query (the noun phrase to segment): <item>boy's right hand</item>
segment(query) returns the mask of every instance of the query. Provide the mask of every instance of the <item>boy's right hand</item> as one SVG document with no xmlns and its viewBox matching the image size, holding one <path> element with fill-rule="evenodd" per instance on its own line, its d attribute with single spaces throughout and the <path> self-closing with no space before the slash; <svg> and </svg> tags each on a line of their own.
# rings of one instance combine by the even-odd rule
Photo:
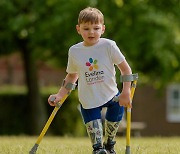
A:
<svg viewBox="0 0 180 154">
<path fill-rule="evenodd" d="M 131 95 L 131 91 L 129 90 L 125 92 L 125 90 L 124 92 L 123 90 L 119 96 L 119 105 L 121 106 L 128 107 L 132 108 L 131 100 L 130 95 Z"/>
<path fill-rule="evenodd" d="M 52 94 L 54 95 L 50 95 L 48 99 L 48 103 L 52 106 L 56 106 L 56 105 L 61 99 L 60 95 L 59 97 L 58 94 Z"/>
</svg>

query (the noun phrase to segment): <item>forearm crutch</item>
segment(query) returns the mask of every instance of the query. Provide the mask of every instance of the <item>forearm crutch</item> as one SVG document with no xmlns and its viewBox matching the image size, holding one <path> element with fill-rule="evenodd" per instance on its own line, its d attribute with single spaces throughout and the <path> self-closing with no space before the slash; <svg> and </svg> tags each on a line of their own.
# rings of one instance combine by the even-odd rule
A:
<svg viewBox="0 0 180 154">
<path fill-rule="evenodd" d="M 133 99 L 133 98 L 137 82 L 138 78 L 138 74 L 136 73 L 137 74 L 125 75 L 120 76 L 120 82 L 132 82 L 131 85 L 131 96 L 130 94 L 131 104 Z M 127 120 L 126 133 L 126 149 L 125 154 L 130 154 L 130 139 L 131 133 L 130 135 L 131 131 L 131 108 L 129 105 L 127 108 L 127 118 L 126 122 Z M 119 102 L 119 97 L 117 96 L 113 98 L 113 101 L 118 102 Z"/>
<path fill-rule="evenodd" d="M 130 149 L 130 145 L 131 129 L 131 108 L 129 105 L 127 108 L 126 122 L 127 120 L 126 135 L 126 149 L 125 154 L 129 154 L 131 153 Z M 135 74 L 129 75 L 125 75 L 121 76 L 120 81 L 123 82 L 132 82 L 131 87 L 131 94 L 130 99 L 131 97 L 131 104 L 132 102 L 135 90 L 137 83 L 138 78 L 138 74 L 137 73 Z"/>
<path fill-rule="evenodd" d="M 36 154 L 36 152 L 41 141 L 47 131 L 49 127 L 57 112 L 60 108 L 68 96 L 70 95 L 71 91 L 75 89 L 75 84 L 72 84 L 67 88 L 72 89 L 62 98 L 63 99 L 59 101 L 61 102 L 58 102 L 54 108 L 54 109 L 45 125 L 38 138 L 37 139 L 36 143 L 35 144 L 29 152 L 29 154 Z M 55 99 L 55 97 L 52 97 L 51 99 L 52 103 Z"/>
</svg>

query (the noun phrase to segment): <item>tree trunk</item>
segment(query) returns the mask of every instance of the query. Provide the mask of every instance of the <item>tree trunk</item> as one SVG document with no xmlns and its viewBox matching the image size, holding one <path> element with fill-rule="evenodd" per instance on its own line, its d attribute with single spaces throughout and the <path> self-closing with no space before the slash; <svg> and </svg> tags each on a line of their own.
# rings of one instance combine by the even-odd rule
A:
<svg viewBox="0 0 180 154">
<path fill-rule="evenodd" d="M 45 118 L 47 117 L 46 115 L 45 104 L 43 104 L 38 84 L 37 69 L 35 61 L 32 55 L 32 51 L 27 47 L 28 43 L 29 42 L 25 39 L 21 40 L 19 40 L 19 44 L 21 48 L 21 51 L 24 62 L 24 67 L 26 82 L 28 91 L 27 96 L 28 94 L 29 117 L 30 134 L 32 135 L 36 135 L 40 133 L 47 119 Z"/>
</svg>

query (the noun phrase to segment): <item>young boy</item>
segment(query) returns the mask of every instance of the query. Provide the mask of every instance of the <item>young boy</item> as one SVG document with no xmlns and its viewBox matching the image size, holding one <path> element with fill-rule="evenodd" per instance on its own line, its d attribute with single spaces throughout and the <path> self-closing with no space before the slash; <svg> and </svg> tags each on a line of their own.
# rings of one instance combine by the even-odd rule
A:
<svg viewBox="0 0 180 154">
<path fill-rule="evenodd" d="M 114 41 L 100 37 L 105 32 L 104 18 L 102 13 L 98 9 L 89 7 L 81 11 L 79 15 L 78 22 L 76 26 L 77 31 L 82 37 L 84 41 L 74 45 L 69 49 L 69 53 L 67 69 L 67 75 L 64 80 L 63 84 L 58 93 L 50 96 L 48 100 L 49 104 L 53 106 L 63 98 L 63 96 L 69 92 L 69 88 L 67 88 L 69 84 L 74 84 L 78 79 L 78 94 L 81 105 L 81 111 L 85 125 L 87 129 L 87 132 L 91 140 L 93 149 L 93 154 L 107 154 L 105 153 L 113 154 L 117 153 L 114 150 L 115 138 L 118 128 L 124 112 L 124 107 L 131 106 L 130 99 L 130 82 L 124 82 L 122 92 L 119 94 L 116 82 L 115 75 L 115 69 L 114 65 L 117 65 L 122 75 L 128 75 L 132 74 L 131 69 L 127 62 Z M 103 107 L 107 107 L 107 110 L 105 120 L 105 136 L 104 143 L 102 143 L 103 133 L 101 118 L 101 111 Z M 119 103 L 113 101 L 114 96 L 119 95 L 119 99 Z M 56 98 L 53 102 L 51 100 L 52 96 Z"/>
</svg>

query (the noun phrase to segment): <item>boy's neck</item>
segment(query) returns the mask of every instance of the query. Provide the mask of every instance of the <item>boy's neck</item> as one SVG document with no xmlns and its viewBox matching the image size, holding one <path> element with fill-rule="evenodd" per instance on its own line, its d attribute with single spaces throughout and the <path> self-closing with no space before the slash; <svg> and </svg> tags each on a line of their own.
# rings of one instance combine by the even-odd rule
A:
<svg viewBox="0 0 180 154">
<path fill-rule="evenodd" d="M 96 45 L 96 43 L 97 45 L 100 39 L 94 44 L 90 45 L 85 44 L 84 40 L 83 43 L 83 45 L 86 47 L 91 47 Z"/>
</svg>

